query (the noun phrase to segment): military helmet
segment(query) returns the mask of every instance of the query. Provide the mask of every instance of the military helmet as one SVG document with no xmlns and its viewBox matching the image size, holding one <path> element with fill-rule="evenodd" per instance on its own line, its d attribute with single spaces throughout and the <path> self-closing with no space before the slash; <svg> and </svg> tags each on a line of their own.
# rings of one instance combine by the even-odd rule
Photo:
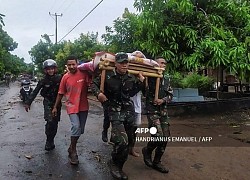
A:
<svg viewBox="0 0 250 180">
<path fill-rule="evenodd" d="M 43 64 L 43 69 L 45 69 L 49 67 L 57 67 L 57 65 L 56 61 L 55 61 L 52 59 L 48 59 L 44 61 Z"/>
</svg>

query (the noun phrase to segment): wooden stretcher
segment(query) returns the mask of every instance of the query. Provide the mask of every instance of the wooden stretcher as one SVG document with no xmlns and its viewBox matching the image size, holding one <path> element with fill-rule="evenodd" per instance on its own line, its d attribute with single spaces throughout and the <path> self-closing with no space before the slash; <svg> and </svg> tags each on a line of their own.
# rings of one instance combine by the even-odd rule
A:
<svg viewBox="0 0 250 180">
<path fill-rule="evenodd" d="M 140 71 L 141 73 L 142 71 L 142 75 L 148 77 L 153 77 L 157 78 L 156 81 L 155 100 L 157 100 L 159 91 L 160 79 L 161 78 L 163 77 L 163 73 L 164 69 L 151 65 L 148 64 L 150 63 L 143 63 L 143 58 L 132 58 L 129 62 L 128 72 L 132 74 L 138 75 Z M 100 60 L 99 65 L 99 69 L 101 69 L 101 82 L 100 89 L 103 93 L 104 91 L 104 84 L 105 80 L 106 70 L 114 70 L 115 68 L 115 61 L 116 60 L 103 57 L 101 57 Z"/>
</svg>

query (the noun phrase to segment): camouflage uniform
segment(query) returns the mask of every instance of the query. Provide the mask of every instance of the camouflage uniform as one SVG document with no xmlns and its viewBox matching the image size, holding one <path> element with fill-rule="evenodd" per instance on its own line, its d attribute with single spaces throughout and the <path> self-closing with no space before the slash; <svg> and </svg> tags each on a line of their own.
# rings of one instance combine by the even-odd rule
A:
<svg viewBox="0 0 250 180">
<path fill-rule="evenodd" d="M 157 129 L 157 133 L 150 136 L 157 137 L 166 137 L 170 136 L 169 125 L 169 119 L 167 111 L 167 102 L 166 102 L 170 96 L 172 96 L 172 91 L 170 88 L 169 79 L 165 74 L 164 76 L 160 82 L 158 99 L 162 99 L 165 101 L 163 104 L 159 105 L 155 105 L 154 102 L 155 96 L 156 78 L 148 77 L 148 85 L 146 88 L 145 97 L 146 95 L 146 105 L 148 124 L 149 128 L 154 127 Z M 143 154 L 150 159 L 151 159 L 152 152 L 155 148 L 155 155 L 153 163 L 159 163 L 161 158 L 164 153 L 167 143 L 167 141 L 159 142 L 150 141 L 145 148 Z M 151 165 L 149 165 L 145 162 L 149 167 Z"/>
<path fill-rule="evenodd" d="M 167 112 L 167 104 L 166 102 L 161 105 L 155 105 L 154 102 L 155 96 L 156 78 L 148 77 L 148 87 L 146 87 L 146 106 L 149 129 L 151 127 L 156 127 L 157 129 L 157 134 L 154 136 L 169 136 L 169 118 Z M 169 79 L 165 74 L 164 76 L 160 82 L 159 92 L 158 99 L 162 99 L 167 100 L 168 96 L 172 96 L 172 94 L 169 90 Z"/>
<path fill-rule="evenodd" d="M 133 137 L 136 126 L 135 123 L 135 115 L 133 102 L 129 99 L 142 89 L 142 83 L 133 75 L 127 73 L 123 75 L 119 74 L 115 71 L 107 71 L 106 74 L 104 87 L 105 87 L 104 93 L 108 100 L 103 103 L 103 107 L 107 110 L 109 119 L 112 125 L 111 136 L 111 141 L 113 144 L 113 150 L 111 154 L 114 164 L 121 169 L 123 165 L 127 159 L 129 151 L 128 147 L 130 143 L 133 143 L 134 137 Z M 100 82 L 100 76 L 93 79 L 93 92 L 97 97 L 100 92 L 100 88 L 99 90 Z"/>
<path fill-rule="evenodd" d="M 54 138 L 57 132 L 58 124 L 60 120 L 61 110 L 61 105 L 58 106 L 57 111 L 57 115 L 54 117 L 52 117 L 52 110 L 55 103 L 61 79 L 61 75 L 57 75 L 49 76 L 47 73 L 44 78 L 39 81 L 36 87 L 33 92 L 32 92 L 28 98 L 25 103 L 26 104 L 30 106 L 33 101 L 41 89 L 40 95 L 44 97 L 43 103 L 44 107 L 44 118 L 46 122 L 45 129 L 45 133 L 47 137 L 47 141 L 53 143 L 54 145 Z"/>
</svg>

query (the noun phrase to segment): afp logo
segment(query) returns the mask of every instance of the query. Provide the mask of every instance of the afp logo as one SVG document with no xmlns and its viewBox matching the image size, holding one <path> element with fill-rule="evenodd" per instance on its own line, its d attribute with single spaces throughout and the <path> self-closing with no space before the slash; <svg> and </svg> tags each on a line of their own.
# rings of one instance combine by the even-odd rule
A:
<svg viewBox="0 0 250 180">
<path fill-rule="evenodd" d="M 156 127 L 153 127 L 149 128 L 137 128 L 135 132 L 136 133 L 141 133 L 139 134 L 145 133 L 145 134 L 149 132 L 151 135 L 155 135 L 157 132 L 157 128 Z"/>
</svg>

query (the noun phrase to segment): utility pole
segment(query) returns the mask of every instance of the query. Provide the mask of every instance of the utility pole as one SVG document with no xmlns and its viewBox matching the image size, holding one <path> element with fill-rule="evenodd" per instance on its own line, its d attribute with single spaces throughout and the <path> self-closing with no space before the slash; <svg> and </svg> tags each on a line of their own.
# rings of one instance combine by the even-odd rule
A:
<svg viewBox="0 0 250 180">
<path fill-rule="evenodd" d="M 54 16 L 55 16 L 55 44 L 57 44 L 57 18 L 58 16 L 62 16 L 63 14 L 62 13 L 60 14 L 54 13 L 56 14 L 51 14 L 49 11 L 49 15 Z"/>
</svg>

